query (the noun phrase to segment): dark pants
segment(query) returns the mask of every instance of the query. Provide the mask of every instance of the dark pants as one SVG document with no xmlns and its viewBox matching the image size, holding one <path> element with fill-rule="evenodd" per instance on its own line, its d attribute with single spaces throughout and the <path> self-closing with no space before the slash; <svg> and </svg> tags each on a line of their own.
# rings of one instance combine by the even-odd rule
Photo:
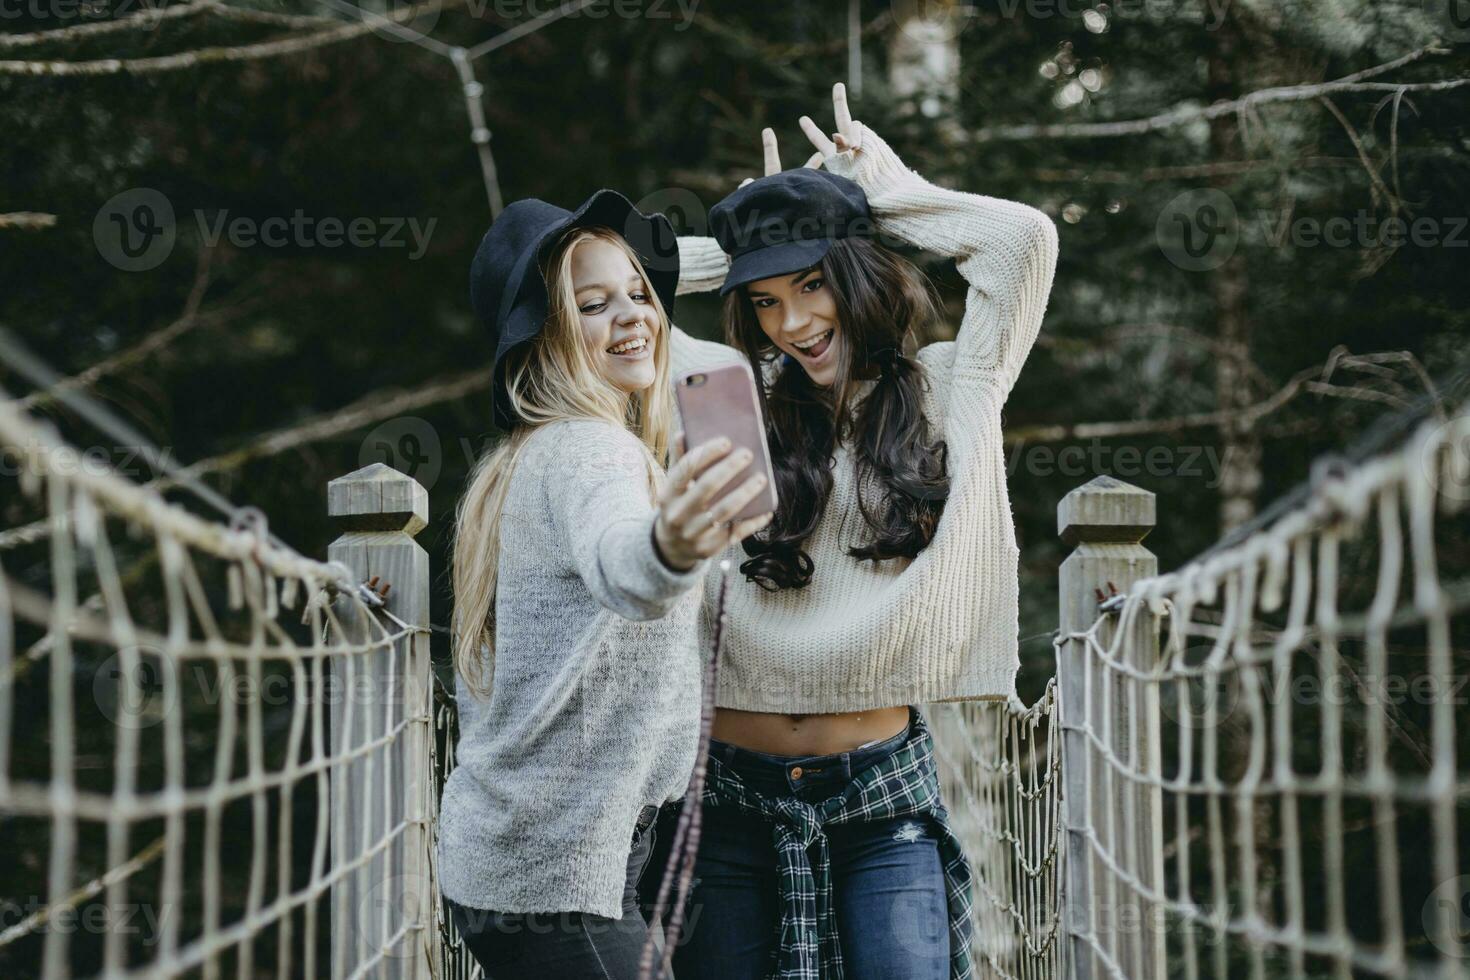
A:
<svg viewBox="0 0 1470 980">
<path fill-rule="evenodd" d="M 637 885 L 650 856 L 656 835 L 653 808 L 645 808 L 635 832 L 628 861 L 622 918 L 617 920 L 581 912 L 545 913 L 504 913 L 466 907 L 446 899 L 455 925 L 488 980 L 635 980 L 648 929 L 638 906 Z"/>
<path fill-rule="evenodd" d="M 827 826 L 835 908 L 847 980 L 948 980 L 950 968 L 948 904 L 935 830 L 928 818 L 904 818 Z M 692 891 L 673 964 L 676 980 L 756 980 L 768 974 L 778 941 L 781 902 L 777 860 L 771 823 L 729 807 L 706 807 Z M 873 746 L 827 756 L 787 757 L 751 751 L 715 740 L 710 750 L 762 796 L 789 795 L 814 804 L 839 793 L 855 775 L 898 749 L 909 735 L 907 730 Z M 669 833 L 662 833 L 651 867 L 661 867 Z M 660 822 L 671 828 L 678 811 L 668 807 Z M 647 875 L 643 887 L 657 888 L 657 874 Z"/>
</svg>

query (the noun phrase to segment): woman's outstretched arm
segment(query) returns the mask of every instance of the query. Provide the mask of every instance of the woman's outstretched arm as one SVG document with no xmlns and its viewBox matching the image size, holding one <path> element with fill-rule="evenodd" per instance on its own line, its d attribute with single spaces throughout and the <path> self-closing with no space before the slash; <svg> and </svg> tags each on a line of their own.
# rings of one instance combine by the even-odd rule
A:
<svg viewBox="0 0 1470 980">
<path fill-rule="evenodd" d="M 707 564 L 703 559 L 688 569 L 673 569 L 659 553 L 653 533 L 658 513 L 651 496 L 643 453 L 632 433 L 609 422 L 589 419 L 555 423 L 558 430 L 547 444 L 544 482 L 553 538 L 565 551 L 588 590 L 600 605 L 630 620 L 649 620 L 665 616 L 679 597 L 702 580 Z"/>
</svg>

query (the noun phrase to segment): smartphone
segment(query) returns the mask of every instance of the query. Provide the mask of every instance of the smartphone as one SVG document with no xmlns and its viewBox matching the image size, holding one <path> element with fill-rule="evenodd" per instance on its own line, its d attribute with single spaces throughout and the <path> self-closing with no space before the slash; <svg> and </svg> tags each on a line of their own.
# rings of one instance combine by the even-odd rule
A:
<svg viewBox="0 0 1470 980">
<path fill-rule="evenodd" d="M 775 481 L 754 376 L 747 363 L 736 362 L 682 373 L 675 381 L 675 393 L 687 451 L 707 441 L 723 436 L 731 440 L 732 452 L 742 447 L 751 450 L 752 461 L 725 486 L 732 490 L 754 474 L 766 475 L 766 485 L 733 519 L 741 520 L 774 511 L 777 505 Z"/>
</svg>

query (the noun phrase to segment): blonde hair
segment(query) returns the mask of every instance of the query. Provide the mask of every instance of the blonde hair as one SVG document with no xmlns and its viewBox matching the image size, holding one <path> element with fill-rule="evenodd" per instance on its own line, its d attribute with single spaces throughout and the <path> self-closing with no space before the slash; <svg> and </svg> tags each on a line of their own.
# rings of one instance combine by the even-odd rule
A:
<svg viewBox="0 0 1470 980">
<path fill-rule="evenodd" d="M 473 694 L 488 701 L 492 685 L 495 648 L 495 606 L 500 548 L 500 520 L 515 466 L 529 438 L 542 427 L 556 421 L 598 419 L 624 425 L 643 445 L 651 507 L 670 444 L 674 414 L 670 381 L 670 324 L 663 305 L 636 253 L 617 232 L 599 226 L 575 229 L 557 244 L 546 269 L 549 305 L 546 325 L 538 336 L 510 353 L 505 376 L 509 401 L 520 423 L 471 469 L 467 490 L 456 508 L 452 544 L 453 642 L 455 667 Z M 654 384 L 632 396 L 618 389 L 598 372 L 582 331 L 571 272 L 573 253 L 577 247 L 597 240 L 621 247 L 642 278 L 655 315 Z"/>
</svg>

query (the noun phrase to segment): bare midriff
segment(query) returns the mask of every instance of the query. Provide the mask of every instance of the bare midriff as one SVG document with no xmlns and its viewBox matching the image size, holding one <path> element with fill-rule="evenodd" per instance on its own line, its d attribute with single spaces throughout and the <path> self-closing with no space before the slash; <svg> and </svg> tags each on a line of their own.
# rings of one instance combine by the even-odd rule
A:
<svg viewBox="0 0 1470 980">
<path fill-rule="evenodd" d="M 778 755 L 797 756 L 827 755 L 853 750 L 868 742 L 888 738 L 904 730 L 909 721 L 909 706 L 897 706 L 854 712 L 803 715 L 757 712 L 717 707 L 713 720 L 712 735 L 717 740 L 755 751 Z"/>
</svg>

